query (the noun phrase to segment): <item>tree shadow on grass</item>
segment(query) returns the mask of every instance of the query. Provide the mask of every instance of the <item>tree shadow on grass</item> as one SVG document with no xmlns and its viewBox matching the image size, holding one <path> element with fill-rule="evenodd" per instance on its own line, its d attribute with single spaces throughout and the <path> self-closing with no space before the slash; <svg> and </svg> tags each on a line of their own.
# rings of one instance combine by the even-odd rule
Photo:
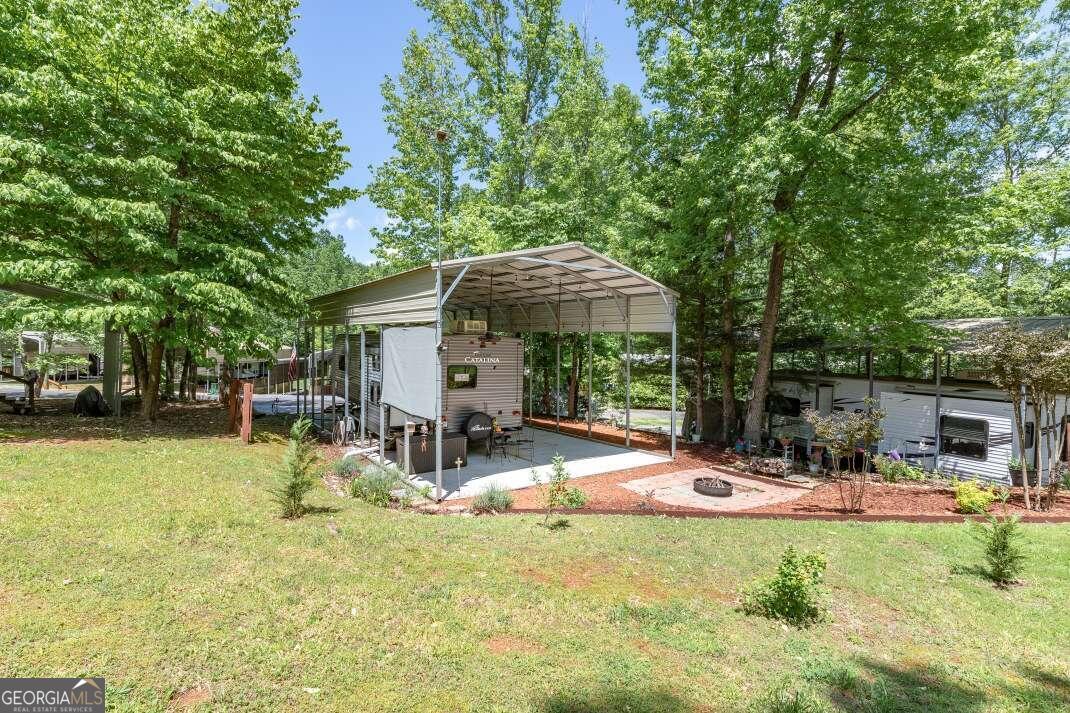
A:
<svg viewBox="0 0 1070 713">
<path fill-rule="evenodd" d="M 580 692 L 554 695 L 542 702 L 539 709 L 545 713 L 655 713 L 684 713 L 694 709 L 694 705 L 665 690 L 639 690 L 619 688 L 613 688 L 592 692 Z"/>
<path fill-rule="evenodd" d="M 943 670 L 939 667 L 898 665 L 862 657 L 856 662 L 868 672 L 873 683 L 867 689 L 846 695 L 833 691 L 830 699 L 834 706 L 844 711 L 855 711 L 862 709 L 897 711 L 942 711 L 948 713 L 977 713 L 991 709 L 995 694 L 1023 706 L 1028 710 L 1059 711 L 1070 709 L 1070 680 L 1029 664 L 1021 669 L 1025 683 L 1019 679 L 1001 678 L 983 687 L 972 686 L 955 678 L 952 669 Z"/>
<path fill-rule="evenodd" d="M 305 505 L 302 514 L 305 516 L 313 515 L 332 514 L 341 512 L 341 508 L 332 506 Z"/>
<path fill-rule="evenodd" d="M 229 419 L 228 410 L 216 401 L 163 402 L 156 422 L 148 422 L 138 417 L 138 403 L 124 398 L 121 417 L 77 417 L 72 412 L 74 394 L 69 397 L 48 398 L 38 403 L 38 411 L 32 415 L 15 415 L 4 409 L 0 409 L 0 444 L 62 443 L 103 440 L 140 441 L 166 439 L 178 440 L 232 438 L 237 440 L 237 436 L 225 434 Z M 288 419 L 283 415 L 254 417 L 253 432 L 254 442 L 264 442 L 288 435 Z"/>
</svg>

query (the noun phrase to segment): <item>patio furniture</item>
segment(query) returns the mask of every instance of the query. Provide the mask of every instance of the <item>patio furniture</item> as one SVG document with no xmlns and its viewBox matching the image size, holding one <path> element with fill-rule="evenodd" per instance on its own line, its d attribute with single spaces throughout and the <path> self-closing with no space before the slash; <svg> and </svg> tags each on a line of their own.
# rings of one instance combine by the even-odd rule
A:
<svg viewBox="0 0 1070 713">
<path fill-rule="evenodd" d="M 510 438 L 510 434 L 506 433 L 494 433 L 487 440 L 488 446 L 488 452 L 487 454 L 488 460 L 493 460 L 495 455 L 501 455 L 503 462 L 508 456 L 508 451 Z"/>
<path fill-rule="evenodd" d="M 519 438 L 511 441 L 511 445 L 517 458 L 522 459 L 534 464 L 535 446 L 534 438 Z M 523 456 L 526 452 L 527 457 Z"/>
</svg>

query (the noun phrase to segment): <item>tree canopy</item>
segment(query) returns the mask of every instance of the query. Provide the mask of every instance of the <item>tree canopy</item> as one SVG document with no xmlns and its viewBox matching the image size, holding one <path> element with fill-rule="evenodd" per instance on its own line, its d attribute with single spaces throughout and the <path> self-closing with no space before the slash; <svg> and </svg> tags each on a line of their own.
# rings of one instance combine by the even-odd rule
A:
<svg viewBox="0 0 1070 713">
<path fill-rule="evenodd" d="M 317 226 L 327 210 L 349 198 L 351 191 L 333 185 L 347 166 L 338 126 L 320 118 L 318 104 L 299 95 L 297 61 L 288 47 L 296 2 L 239 0 L 220 5 L 175 0 L 122 2 L 15 0 L 0 7 L 0 279 L 20 279 L 70 287 L 99 299 L 62 306 L 62 320 L 80 324 L 110 322 L 126 332 L 142 393 L 142 415 L 154 417 L 163 352 L 181 343 L 200 352 L 209 345 L 230 356 L 279 337 L 269 331 L 278 315 L 296 315 L 302 298 L 286 274 L 286 256 L 312 247 Z"/>
</svg>

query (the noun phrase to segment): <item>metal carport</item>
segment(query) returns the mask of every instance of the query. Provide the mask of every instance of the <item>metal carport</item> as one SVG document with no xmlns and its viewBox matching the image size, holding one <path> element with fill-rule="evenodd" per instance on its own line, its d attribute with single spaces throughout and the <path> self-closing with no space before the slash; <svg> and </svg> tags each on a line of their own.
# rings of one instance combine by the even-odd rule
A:
<svg viewBox="0 0 1070 713">
<path fill-rule="evenodd" d="M 445 313 L 464 313 L 486 319 L 489 331 L 504 333 L 557 333 L 555 362 L 557 390 L 560 394 L 560 333 L 587 332 L 589 348 L 593 331 L 625 334 L 626 445 L 630 445 L 630 377 L 631 333 L 671 333 L 671 457 L 676 455 L 676 292 L 632 269 L 578 242 L 501 253 L 441 261 L 309 300 L 311 317 L 300 326 L 303 333 L 319 327 L 323 342 L 327 326 L 333 333 L 341 326 L 347 336 L 352 326 L 381 328 L 407 324 L 433 324 L 440 344 Z M 441 498 L 441 428 L 436 428 L 436 496 Z M 438 354 L 436 423 L 441 423 L 441 349 Z M 361 439 L 364 435 L 363 413 L 367 395 L 365 366 L 361 375 Z M 304 398 L 300 412 L 315 412 L 315 391 Z M 590 400 L 593 364 L 588 363 L 588 396 Z M 345 385 L 345 413 L 349 412 L 348 378 Z M 588 403 L 587 418 L 590 435 L 592 412 Z M 559 409 L 555 409 L 556 420 L 560 423 Z M 532 413 L 529 386 L 529 418 Z M 314 373 L 308 382 L 314 386 Z"/>
</svg>

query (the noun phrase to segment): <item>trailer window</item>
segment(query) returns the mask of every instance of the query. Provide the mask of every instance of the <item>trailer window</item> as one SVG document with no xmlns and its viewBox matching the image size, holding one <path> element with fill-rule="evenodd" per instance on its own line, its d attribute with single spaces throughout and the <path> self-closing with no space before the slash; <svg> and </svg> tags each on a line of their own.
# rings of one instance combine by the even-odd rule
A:
<svg viewBox="0 0 1070 713">
<path fill-rule="evenodd" d="M 979 460 L 986 460 L 988 444 L 988 421 L 981 419 L 976 419 L 953 416 L 941 416 L 940 424 L 941 436 L 941 453 L 949 455 Z"/>
<path fill-rule="evenodd" d="M 451 390 L 455 389 L 476 388 L 478 367 L 473 365 L 454 365 L 447 367 L 447 389 Z"/>
</svg>

